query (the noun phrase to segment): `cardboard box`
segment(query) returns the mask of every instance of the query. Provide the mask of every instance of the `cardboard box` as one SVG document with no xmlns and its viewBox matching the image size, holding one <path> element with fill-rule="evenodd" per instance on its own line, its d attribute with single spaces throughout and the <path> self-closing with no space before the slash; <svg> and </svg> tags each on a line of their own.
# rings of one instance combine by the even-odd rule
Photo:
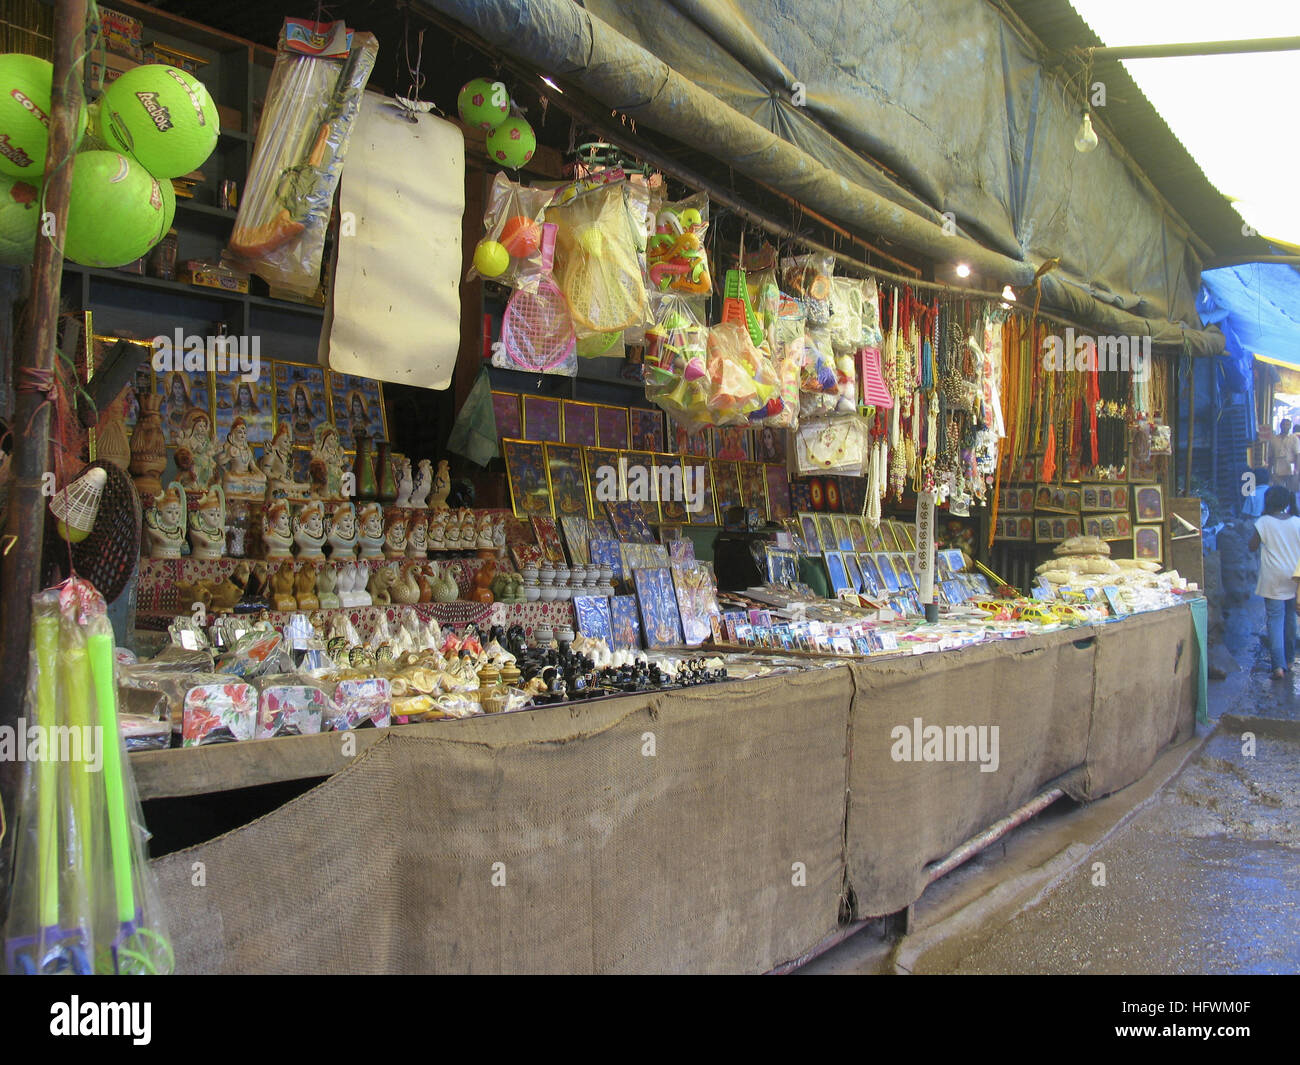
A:
<svg viewBox="0 0 1300 1065">
<path fill-rule="evenodd" d="M 142 64 L 125 56 L 106 51 L 103 56 L 104 61 L 101 66 L 97 56 L 88 57 L 92 85 L 97 84 L 102 75 L 104 88 L 108 86 L 124 72 Z"/>
<path fill-rule="evenodd" d="M 143 26 L 141 21 L 122 13 L 106 8 L 100 7 L 102 39 L 107 50 L 132 59 L 137 64 L 143 60 L 142 34 Z"/>
<path fill-rule="evenodd" d="M 191 261 L 186 263 L 180 272 L 181 280 L 198 287 L 209 287 L 230 292 L 247 293 L 249 289 L 249 280 L 247 276 L 224 270 L 212 264 Z"/>
<path fill-rule="evenodd" d="M 222 130 L 232 132 L 242 132 L 243 127 L 242 120 L 242 112 L 235 108 L 218 104 L 217 109 Z"/>
</svg>

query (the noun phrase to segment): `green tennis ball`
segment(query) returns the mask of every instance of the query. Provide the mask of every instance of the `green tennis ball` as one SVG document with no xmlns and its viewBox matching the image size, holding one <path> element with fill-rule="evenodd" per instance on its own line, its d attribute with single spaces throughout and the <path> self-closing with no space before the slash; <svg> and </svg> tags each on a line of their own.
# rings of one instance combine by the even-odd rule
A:
<svg viewBox="0 0 1300 1065">
<path fill-rule="evenodd" d="M 500 242 L 485 239 L 479 243 L 475 251 L 473 262 L 476 270 L 483 276 L 487 278 L 494 278 L 500 276 L 510 266 L 510 254 Z"/>
<path fill-rule="evenodd" d="M 126 71 L 106 89 L 100 108 L 100 133 L 111 148 L 130 155 L 155 177 L 162 179 L 182 176 L 195 170 L 203 164 L 216 146 L 219 133 L 219 120 L 215 104 L 203 83 L 193 76 L 174 67 L 161 64 L 149 64 Z"/>
<path fill-rule="evenodd" d="M 535 134 L 529 123 L 523 118 L 513 116 L 507 118 L 489 133 L 485 143 L 490 158 L 511 168 L 516 169 L 528 162 L 534 154 L 537 143 Z"/>
<path fill-rule="evenodd" d="M 457 98 L 457 106 L 460 117 L 468 125 L 488 132 L 508 116 L 510 97 L 503 83 L 485 78 L 474 78 L 462 87 Z"/>
<path fill-rule="evenodd" d="M 40 189 L 30 183 L 4 175 L 0 175 L 0 264 L 15 266 L 30 263 L 33 257 L 40 216 Z"/>
<path fill-rule="evenodd" d="M 39 184 L 45 169 L 51 105 L 53 70 L 51 63 L 38 57 L 19 53 L 0 54 L 0 172 Z M 83 106 L 78 118 L 74 149 L 85 129 L 86 113 Z"/>
<path fill-rule="evenodd" d="M 147 253 L 165 233 L 165 195 L 159 183 L 137 162 L 116 152 L 92 151 L 78 154 L 74 161 L 64 245 L 65 257 L 80 264 L 97 267 L 116 267 L 132 262 Z"/>
</svg>

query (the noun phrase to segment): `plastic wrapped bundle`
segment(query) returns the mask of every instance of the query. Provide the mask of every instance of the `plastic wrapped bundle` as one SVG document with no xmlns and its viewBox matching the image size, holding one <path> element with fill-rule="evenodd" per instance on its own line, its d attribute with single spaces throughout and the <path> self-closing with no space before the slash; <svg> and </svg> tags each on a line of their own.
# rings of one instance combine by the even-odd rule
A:
<svg viewBox="0 0 1300 1065">
<path fill-rule="evenodd" d="M 318 286 L 325 235 L 355 118 L 378 51 L 377 39 L 369 33 L 350 33 L 350 47 L 335 45 L 348 39 L 339 23 L 324 27 L 289 18 L 284 23 L 247 182 L 228 249 L 239 266 L 262 277 L 269 284 L 310 296 Z M 312 47 L 322 36 L 327 44 Z"/>
</svg>

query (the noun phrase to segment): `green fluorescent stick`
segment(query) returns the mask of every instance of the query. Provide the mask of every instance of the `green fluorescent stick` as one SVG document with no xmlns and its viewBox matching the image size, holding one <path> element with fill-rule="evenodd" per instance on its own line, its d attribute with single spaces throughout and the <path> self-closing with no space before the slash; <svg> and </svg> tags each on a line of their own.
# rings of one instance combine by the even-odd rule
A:
<svg viewBox="0 0 1300 1065">
<path fill-rule="evenodd" d="M 63 689 L 61 695 L 68 723 L 86 736 L 83 726 L 93 725 L 89 665 L 86 650 L 79 631 L 71 626 L 63 642 L 61 660 Z M 85 758 L 70 765 L 73 823 L 72 829 L 79 854 L 76 859 L 92 891 L 95 868 L 93 846 L 95 829 L 92 820 L 92 786 Z"/>
<path fill-rule="evenodd" d="M 37 792 L 38 888 L 39 922 L 43 928 L 53 928 L 59 925 L 59 859 L 57 847 L 58 829 L 58 766 L 44 746 L 49 743 L 55 721 L 58 624 L 58 615 L 38 613 L 33 622 L 37 664 L 35 722 L 42 730 L 43 756 L 34 768 Z"/>
<path fill-rule="evenodd" d="M 103 784 L 106 796 L 111 856 L 119 922 L 132 921 L 136 915 L 132 873 L 132 857 L 122 765 L 113 668 L 114 641 L 111 633 L 96 633 L 88 637 L 89 657 L 102 735 L 100 740 L 103 752 Z"/>
</svg>

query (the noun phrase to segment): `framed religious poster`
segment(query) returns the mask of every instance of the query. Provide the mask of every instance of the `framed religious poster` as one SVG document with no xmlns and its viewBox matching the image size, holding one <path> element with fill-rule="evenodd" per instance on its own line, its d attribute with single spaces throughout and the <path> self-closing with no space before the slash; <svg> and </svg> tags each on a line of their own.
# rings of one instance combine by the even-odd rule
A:
<svg viewBox="0 0 1300 1065">
<path fill-rule="evenodd" d="M 558 518 L 588 516 L 588 502 L 586 494 L 582 448 L 576 445 L 547 443 L 544 447 L 546 462 L 547 481 L 554 516 Z"/>
<path fill-rule="evenodd" d="M 558 443 L 562 440 L 561 399 L 551 397 L 525 394 L 521 397 L 522 405 L 523 432 L 524 438 L 532 441 Z"/>
<path fill-rule="evenodd" d="M 498 438 L 523 438 L 520 398 L 519 394 L 493 391 L 492 400 Z"/>
<path fill-rule="evenodd" d="M 277 432 L 281 425 L 289 425 L 293 447 L 309 449 L 314 443 L 316 427 L 329 421 L 327 388 L 325 371 L 319 367 L 276 362 L 274 366 L 276 423 Z M 344 435 L 343 440 L 347 443 L 353 442 L 350 437 Z M 379 383 L 371 382 L 377 390 Z M 367 406 L 368 413 L 373 408 Z M 374 439 L 387 439 L 381 436 Z M 382 430 L 382 418 L 379 423 Z"/>
<path fill-rule="evenodd" d="M 365 431 L 373 441 L 388 439 L 388 429 L 383 402 L 381 383 L 372 379 L 330 371 L 328 383 L 330 399 L 330 417 L 338 429 L 346 450 L 355 450 L 354 437 L 360 431 Z M 277 394 L 279 391 L 279 379 L 277 375 Z"/>
<path fill-rule="evenodd" d="M 562 433 L 564 443 L 595 447 L 598 443 L 597 420 L 598 408 L 596 404 L 567 400 L 562 400 Z"/>
<path fill-rule="evenodd" d="M 597 428 L 597 442 L 600 447 L 610 449 L 626 449 L 630 443 L 629 420 L 628 409 L 606 405 L 598 405 L 596 414 Z"/>
<path fill-rule="evenodd" d="M 548 483 L 546 458 L 543 445 L 537 442 L 505 439 L 502 443 L 513 511 L 516 517 L 524 519 L 542 515 L 552 516 L 551 496 Z"/>
</svg>

